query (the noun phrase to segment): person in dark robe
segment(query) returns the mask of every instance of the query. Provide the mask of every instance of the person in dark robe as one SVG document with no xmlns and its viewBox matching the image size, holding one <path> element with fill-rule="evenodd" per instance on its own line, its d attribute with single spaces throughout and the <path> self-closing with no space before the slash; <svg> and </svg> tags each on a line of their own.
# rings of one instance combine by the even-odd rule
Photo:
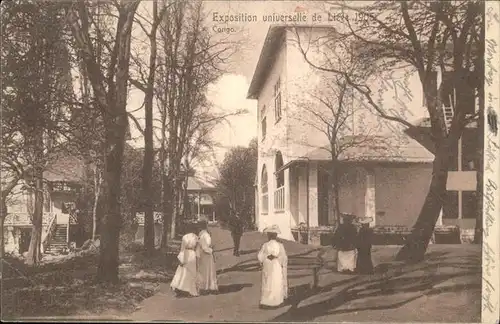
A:
<svg viewBox="0 0 500 324">
<path fill-rule="evenodd" d="M 357 221 L 362 225 L 358 233 L 357 242 L 357 255 L 356 272 L 360 274 L 373 274 L 373 265 L 371 255 L 372 244 L 373 230 L 368 226 L 373 219 L 369 217 L 365 217 Z"/>
<path fill-rule="evenodd" d="M 240 251 L 240 246 L 241 238 L 243 234 L 244 230 L 244 227 L 243 222 L 239 213 L 235 213 L 231 219 L 229 225 L 234 246 L 233 253 L 234 256 L 240 256 L 239 249 Z"/>
<path fill-rule="evenodd" d="M 337 268 L 338 272 L 351 274 L 355 272 L 357 253 L 356 248 L 357 234 L 357 230 L 353 223 L 354 215 L 346 214 L 342 214 L 342 223 L 338 227 L 333 236 L 332 245 L 338 251 L 337 258 Z"/>
</svg>

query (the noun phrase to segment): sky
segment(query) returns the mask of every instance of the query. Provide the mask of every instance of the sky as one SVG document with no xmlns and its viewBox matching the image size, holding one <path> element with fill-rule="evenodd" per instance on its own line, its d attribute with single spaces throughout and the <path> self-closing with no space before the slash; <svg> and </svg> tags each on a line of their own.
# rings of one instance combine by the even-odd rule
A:
<svg viewBox="0 0 500 324">
<path fill-rule="evenodd" d="M 337 24 L 329 22 L 324 12 L 330 8 L 325 7 L 325 2 L 315 1 L 217 1 L 204 0 L 204 7 L 207 13 L 205 22 L 214 38 L 221 37 L 238 43 L 235 53 L 231 56 L 230 61 L 224 68 L 226 72 L 217 81 L 208 87 L 207 94 L 209 100 L 217 111 L 229 113 L 244 109 L 248 112 L 242 115 L 229 117 L 227 122 L 218 124 L 211 136 L 221 145 L 214 148 L 214 155 L 208 160 L 193 166 L 202 174 L 212 174 L 217 164 L 214 159 L 220 163 L 230 147 L 239 146 L 247 146 L 251 139 L 257 136 L 257 101 L 245 99 L 253 76 L 270 23 L 266 17 L 281 15 L 296 15 L 300 12 L 307 19 L 298 24 Z M 129 111 L 135 110 L 142 105 L 144 96 L 142 92 L 136 89 L 132 89 L 129 94 Z M 134 139 L 130 144 L 136 147 L 143 147 L 144 143 L 140 132 L 132 125 L 131 132 Z M 143 1 L 139 10 L 142 17 L 148 16 L 152 6 L 150 1 Z M 323 22 L 315 22 L 312 18 L 314 13 L 323 13 Z M 143 125 L 143 110 L 137 110 L 134 114 Z M 149 55 L 149 49 L 143 45 L 137 45 L 144 51 L 145 56 Z M 146 38 L 139 35 L 141 31 L 137 28 L 134 32 L 137 38 Z M 233 16 L 233 21 L 223 21 L 230 20 L 229 16 Z"/>
<path fill-rule="evenodd" d="M 232 57 L 230 64 L 226 67 L 227 71 L 218 81 L 210 86 L 208 90 L 208 98 L 217 109 L 227 112 L 233 112 L 243 109 L 247 110 L 246 114 L 229 117 L 226 123 L 219 124 L 211 135 L 220 143 L 220 147 L 214 148 L 215 157 L 220 163 L 229 148 L 238 145 L 247 146 L 251 139 L 257 136 L 257 119 L 256 100 L 247 100 L 246 96 L 270 23 L 263 21 L 263 16 L 273 14 L 289 14 L 294 13 L 297 7 L 304 7 L 301 3 L 290 1 L 205 1 L 204 4 L 207 11 L 207 24 L 216 37 L 220 36 L 236 42 L 240 42 L 240 46 Z M 257 22 L 226 22 L 214 21 L 214 16 L 220 16 L 231 15 L 236 16 L 240 15 L 257 16 Z M 142 92 L 136 89 L 132 89 L 129 94 L 128 110 L 133 111 L 141 106 L 144 96 Z M 131 130 L 133 140 L 129 143 L 136 147 L 143 147 L 144 143 L 142 137 L 136 127 L 132 125 Z M 206 173 L 210 173 L 216 164 L 212 161 L 205 161 L 201 167 Z M 152 2 L 143 2 L 143 7 L 139 10 L 147 15 Z M 139 110 L 134 114 L 142 125 L 143 112 Z M 229 34 L 220 31 L 229 29 Z"/>
</svg>

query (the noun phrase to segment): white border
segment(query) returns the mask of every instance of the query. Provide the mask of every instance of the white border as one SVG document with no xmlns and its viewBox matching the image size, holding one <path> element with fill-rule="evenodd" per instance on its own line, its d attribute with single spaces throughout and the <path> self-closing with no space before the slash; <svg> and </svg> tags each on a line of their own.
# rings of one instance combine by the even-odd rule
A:
<svg viewBox="0 0 500 324">
<path fill-rule="evenodd" d="M 500 254 L 500 223 L 499 214 L 500 208 L 499 182 L 500 157 L 500 134 L 492 131 L 488 122 L 488 115 L 495 111 L 497 118 L 500 117 L 500 41 L 500 3 L 495 1 L 485 1 L 486 18 L 485 39 L 486 44 L 485 55 L 485 75 L 491 82 L 485 82 L 485 109 L 484 146 L 484 175 L 483 190 L 484 195 L 483 206 L 483 219 L 482 280 L 482 308 L 481 319 L 482 323 L 498 323 L 500 317 L 499 308 L 500 292 L 499 288 L 500 270 L 499 258 Z"/>
</svg>

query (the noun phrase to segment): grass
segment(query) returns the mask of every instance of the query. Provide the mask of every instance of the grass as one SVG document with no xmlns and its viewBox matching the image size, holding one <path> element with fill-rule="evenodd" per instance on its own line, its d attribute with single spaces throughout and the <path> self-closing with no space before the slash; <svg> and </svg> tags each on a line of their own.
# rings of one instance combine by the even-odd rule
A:
<svg viewBox="0 0 500 324">
<path fill-rule="evenodd" d="M 43 263 L 35 267 L 28 267 L 22 260 L 6 257 L 3 264 L 2 297 L 2 320 L 30 317 L 45 317 L 101 315 L 116 313 L 126 315 L 134 311 L 140 302 L 156 293 L 160 282 L 168 282 L 175 271 L 174 255 L 158 251 L 151 255 L 147 255 L 139 245 L 131 251 L 121 251 L 120 256 L 120 264 L 119 268 L 120 280 L 119 284 L 113 285 L 96 284 L 95 277 L 97 270 L 98 254 L 96 253 Z"/>
</svg>

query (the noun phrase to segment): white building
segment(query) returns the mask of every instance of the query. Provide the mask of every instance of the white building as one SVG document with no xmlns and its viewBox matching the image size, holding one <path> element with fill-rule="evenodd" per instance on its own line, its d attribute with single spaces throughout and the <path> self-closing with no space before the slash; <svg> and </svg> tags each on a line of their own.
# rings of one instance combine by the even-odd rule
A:
<svg viewBox="0 0 500 324">
<path fill-rule="evenodd" d="M 256 187 L 256 222 L 259 230 L 276 223 L 281 229 L 283 239 L 294 239 L 293 230 L 301 224 L 311 228 L 326 226 L 333 223 L 333 216 L 328 206 L 329 194 L 327 164 L 331 157 L 328 138 L 311 119 L 310 107 L 317 105 L 320 116 L 328 116 L 310 94 L 322 89 L 326 74 L 318 72 L 305 61 L 297 45 L 297 34 L 301 39 L 303 48 L 305 39 L 311 44 L 320 44 L 318 36 L 331 32 L 331 27 L 300 27 L 270 26 L 248 93 L 248 98 L 257 100 L 259 125 L 258 134 L 259 154 Z M 433 155 L 418 142 L 406 134 L 398 123 L 390 123 L 370 113 L 368 108 L 356 109 L 361 106 L 353 94 L 352 106 L 353 112 L 345 138 L 373 134 L 371 143 L 347 149 L 341 156 L 346 167 L 341 178 L 340 195 L 340 212 L 372 217 L 374 221 L 372 225 L 400 225 L 411 226 L 417 218 L 427 193 L 431 178 Z M 378 93 L 379 104 L 392 113 L 399 114 L 408 120 L 417 120 L 426 117 L 421 84 L 416 74 L 409 74 L 404 71 L 374 78 L 370 82 L 373 93 Z M 319 58 L 323 52 L 312 47 L 311 54 Z"/>
</svg>

